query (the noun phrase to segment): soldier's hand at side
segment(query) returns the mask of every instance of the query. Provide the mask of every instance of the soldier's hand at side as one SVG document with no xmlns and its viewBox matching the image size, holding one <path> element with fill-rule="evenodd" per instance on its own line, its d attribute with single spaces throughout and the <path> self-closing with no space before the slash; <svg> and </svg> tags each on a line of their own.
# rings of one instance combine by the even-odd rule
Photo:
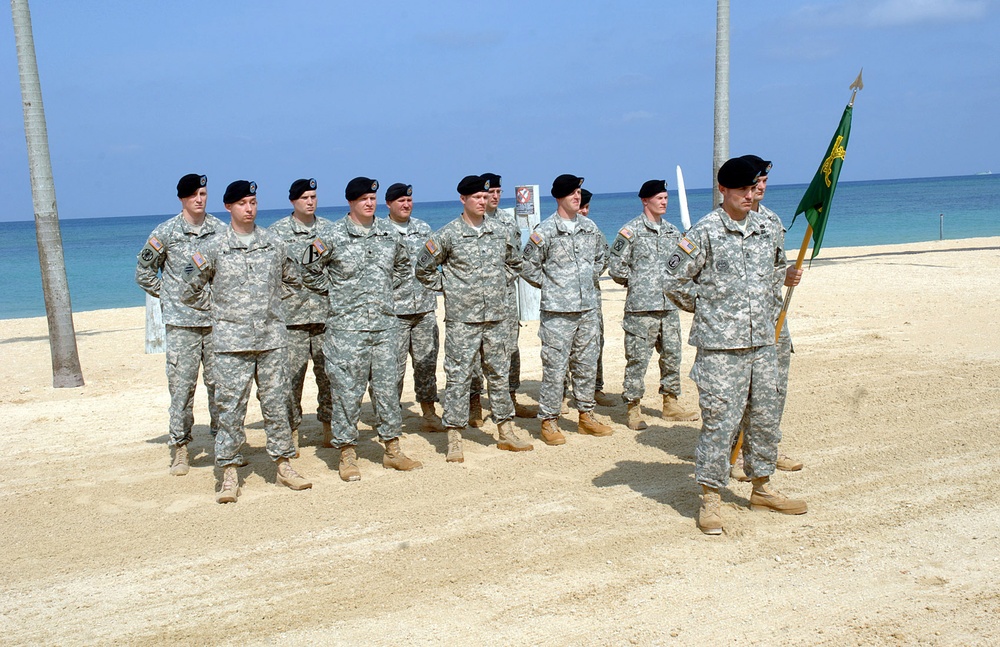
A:
<svg viewBox="0 0 1000 647">
<path fill-rule="evenodd" d="M 784 284 L 787 287 L 792 287 L 796 286 L 800 283 L 803 272 L 801 269 L 797 269 L 793 266 L 789 266 L 786 270 L 786 274 Z"/>
</svg>

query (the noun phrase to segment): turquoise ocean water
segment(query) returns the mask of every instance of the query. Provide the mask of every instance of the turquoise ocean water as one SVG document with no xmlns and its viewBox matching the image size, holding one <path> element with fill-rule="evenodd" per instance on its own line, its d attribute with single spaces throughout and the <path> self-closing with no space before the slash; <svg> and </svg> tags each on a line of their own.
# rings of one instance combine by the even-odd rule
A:
<svg viewBox="0 0 1000 647">
<path fill-rule="evenodd" d="M 939 240 L 940 214 L 944 214 L 944 239 L 954 239 L 1000 235 L 1000 174 L 956 177 L 854 182 L 839 183 L 823 247 L 878 245 Z M 113 218 L 62 220 L 61 227 L 73 311 L 139 306 L 144 304 L 144 294 L 134 283 L 135 258 L 154 226 L 177 213 Z M 19 222 L 0 222 L 0 319 L 45 316 L 33 220 Z M 632 192 L 594 195 L 590 214 L 611 241 L 621 225 L 642 211 L 638 198 Z M 807 185 L 774 185 L 769 187 L 764 203 L 779 214 L 787 227 Z M 438 229 L 459 214 L 461 205 L 456 201 L 416 203 L 413 214 Z M 708 188 L 687 192 L 693 222 L 710 210 L 711 197 Z M 806 227 L 801 216 L 790 230 L 788 247 L 797 251 Z M 265 226 L 288 214 L 288 210 L 269 210 L 258 213 L 258 223 Z M 671 190 L 667 218 L 679 227 L 679 205 L 675 191 Z M 320 208 L 318 214 L 333 219 L 346 216 L 346 207 Z M 543 217 L 554 212 L 554 201 L 546 196 L 541 199 Z M 501 206 L 513 207 L 512 189 Z M 382 203 L 376 215 L 385 217 L 388 211 Z M 213 210 L 223 220 L 228 222 L 228 213 Z"/>
</svg>

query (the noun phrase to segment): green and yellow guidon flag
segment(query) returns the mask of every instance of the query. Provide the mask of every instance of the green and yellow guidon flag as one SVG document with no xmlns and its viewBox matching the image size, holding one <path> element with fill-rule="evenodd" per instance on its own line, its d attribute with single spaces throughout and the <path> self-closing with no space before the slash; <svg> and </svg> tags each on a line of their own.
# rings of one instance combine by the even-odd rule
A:
<svg viewBox="0 0 1000 647">
<path fill-rule="evenodd" d="M 812 235 L 813 245 L 811 259 L 815 258 L 820 250 L 834 194 L 846 153 L 851 128 L 852 106 L 848 105 L 845 110 L 821 165 L 800 202 L 792 220 L 803 212 L 813 231 Z"/>
</svg>

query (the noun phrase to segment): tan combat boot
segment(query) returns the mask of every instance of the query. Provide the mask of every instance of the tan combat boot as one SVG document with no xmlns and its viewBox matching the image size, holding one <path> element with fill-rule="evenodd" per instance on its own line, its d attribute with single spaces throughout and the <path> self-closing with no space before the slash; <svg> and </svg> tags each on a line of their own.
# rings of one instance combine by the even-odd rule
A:
<svg viewBox="0 0 1000 647">
<path fill-rule="evenodd" d="M 604 407 L 615 407 L 620 401 L 620 400 L 603 392 L 600 390 L 596 390 L 594 395 L 594 399 L 597 405 Z"/>
<path fill-rule="evenodd" d="M 180 476 L 187 475 L 190 470 L 188 448 L 186 444 L 184 445 L 178 445 L 174 447 L 173 459 L 169 470 L 171 475 Z"/>
<path fill-rule="evenodd" d="M 698 526 L 704 534 L 711 535 L 720 535 L 723 531 L 723 527 L 721 513 L 721 497 L 717 489 L 702 484 L 702 503 L 698 515 Z"/>
<path fill-rule="evenodd" d="M 354 445 L 346 445 L 340 448 L 340 458 L 338 470 L 342 480 L 347 482 L 358 481 L 361 479 L 361 473 L 357 463 L 357 457 Z"/>
<path fill-rule="evenodd" d="M 300 458 L 299 437 L 299 433 L 298 429 L 293 429 L 291 432 L 291 438 L 293 447 L 295 451 L 294 458 Z"/>
<path fill-rule="evenodd" d="M 333 448 L 333 439 L 331 423 L 329 422 L 323 422 L 323 446 L 329 448 Z"/>
<path fill-rule="evenodd" d="M 422 462 L 408 458 L 401 449 L 398 437 L 385 442 L 385 452 L 383 458 L 383 464 L 384 468 L 390 468 L 402 471 L 409 471 L 421 468 Z"/>
<path fill-rule="evenodd" d="M 421 431 L 426 432 L 445 432 L 441 418 L 435 413 L 435 406 L 433 402 L 420 402 L 422 414 Z"/>
<path fill-rule="evenodd" d="M 235 466 L 230 465 L 224 468 L 223 476 L 220 489 L 216 499 L 218 503 L 232 503 L 236 502 L 241 492 L 240 490 L 237 470 Z"/>
<path fill-rule="evenodd" d="M 446 462 L 464 463 L 464 456 L 462 448 L 461 429 L 448 429 L 448 446 L 446 458 Z"/>
<path fill-rule="evenodd" d="M 768 510 L 793 515 L 803 514 L 807 512 L 807 506 L 804 500 L 791 499 L 782 494 L 769 484 L 769 476 L 752 479 L 753 488 L 750 498 L 750 508 L 754 510 Z"/>
<path fill-rule="evenodd" d="M 600 437 L 605 437 L 613 434 L 612 428 L 597 421 L 590 412 L 579 411 L 578 433 Z"/>
<path fill-rule="evenodd" d="M 739 455 L 731 467 L 730 476 L 740 482 L 750 482 L 751 480 L 746 474 L 744 470 L 744 463 L 742 455 Z"/>
<path fill-rule="evenodd" d="M 470 397 L 469 425 L 478 428 L 482 427 L 484 421 L 481 401 L 481 397 L 478 393 Z"/>
<path fill-rule="evenodd" d="M 804 466 L 802 462 L 791 458 L 783 454 L 778 456 L 776 464 L 776 469 L 783 471 L 800 471 Z"/>
<path fill-rule="evenodd" d="M 698 412 L 686 410 L 678 403 L 676 395 L 670 394 L 665 394 L 662 398 L 662 416 L 664 420 L 673 421 L 694 421 L 698 420 L 699 416 Z"/>
<path fill-rule="evenodd" d="M 641 410 L 641 401 L 627 402 L 627 425 L 629 429 L 636 430 L 643 430 L 647 428 L 647 425 L 643 418 Z"/>
<path fill-rule="evenodd" d="M 520 418 L 533 418 L 537 417 L 537 407 L 530 405 L 519 404 L 516 398 L 516 393 L 512 391 L 510 394 L 512 402 L 514 406 L 514 416 Z"/>
<path fill-rule="evenodd" d="M 312 488 L 312 483 L 300 475 L 292 466 L 287 457 L 282 457 L 277 460 L 276 482 L 296 491 Z"/>
<path fill-rule="evenodd" d="M 497 447 L 502 450 L 517 452 L 534 450 L 531 443 L 521 439 L 516 434 L 515 428 L 512 421 L 507 420 L 500 423 L 498 427 L 499 441 L 498 439 Z"/>
<path fill-rule="evenodd" d="M 544 443 L 551 446 L 562 445 L 566 443 L 565 437 L 559 429 L 557 418 L 543 419 L 540 435 Z"/>
</svg>

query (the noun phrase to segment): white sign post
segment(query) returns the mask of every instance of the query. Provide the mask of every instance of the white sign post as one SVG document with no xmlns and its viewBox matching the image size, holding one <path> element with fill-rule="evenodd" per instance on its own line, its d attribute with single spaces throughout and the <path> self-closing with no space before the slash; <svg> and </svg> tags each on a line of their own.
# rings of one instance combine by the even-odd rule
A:
<svg viewBox="0 0 1000 647">
<path fill-rule="evenodd" d="M 522 235 L 522 241 L 526 241 L 534 229 L 540 222 L 540 206 L 539 185 L 524 185 L 515 187 L 515 216 Z M 540 290 L 530 285 L 522 279 L 518 279 L 518 295 L 519 317 L 520 321 L 537 321 L 540 317 Z"/>
</svg>

